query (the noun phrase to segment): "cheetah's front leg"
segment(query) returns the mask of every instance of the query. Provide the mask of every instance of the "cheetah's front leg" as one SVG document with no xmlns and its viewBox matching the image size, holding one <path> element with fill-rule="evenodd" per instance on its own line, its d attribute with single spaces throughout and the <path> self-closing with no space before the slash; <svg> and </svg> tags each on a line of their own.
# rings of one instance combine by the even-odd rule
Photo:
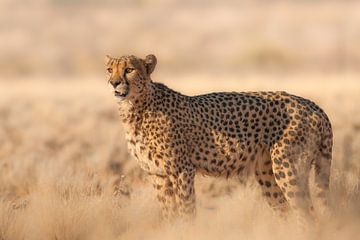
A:
<svg viewBox="0 0 360 240">
<path fill-rule="evenodd" d="M 174 185 L 173 183 L 168 176 L 165 176 L 151 175 L 151 179 L 153 184 L 154 189 L 157 191 L 157 198 L 161 206 L 161 210 L 162 218 L 165 220 L 172 220 L 177 214 L 177 207 L 174 189 Z"/>
<path fill-rule="evenodd" d="M 154 188 L 157 190 L 157 198 L 161 206 L 162 216 L 164 220 L 170 221 L 174 219 L 179 216 L 184 219 L 189 219 L 195 215 L 195 192 L 194 187 L 195 169 L 191 169 L 189 170 L 180 170 L 177 174 L 173 174 L 169 176 L 165 176 L 151 175 L 152 180 Z"/>
<path fill-rule="evenodd" d="M 176 201 L 178 209 L 178 213 L 181 218 L 186 219 L 192 218 L 196 214 L 195 197 L 195 191 L 194 187 L 195 171 L 196 173 L 195 167 L 191 167 L 186 169 L 180 170 L 179 174 L 172 176 L 174 178 L 175 188 L 174 186 L 175 191 Z"/>
</svg>

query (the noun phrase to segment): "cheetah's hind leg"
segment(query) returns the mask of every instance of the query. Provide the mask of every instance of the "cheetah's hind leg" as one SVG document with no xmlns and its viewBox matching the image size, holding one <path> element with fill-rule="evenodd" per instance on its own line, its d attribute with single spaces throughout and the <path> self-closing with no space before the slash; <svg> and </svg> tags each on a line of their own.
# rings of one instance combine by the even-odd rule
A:
<svg viewBox="0 0 360 240">
<path fill-rule="evenodd" d="M 277 145 L 276 143 L 271 151 L 271 158 L 273 165 L 273 170 L 276 183 L 280 188 L 289 204 L 291 209 L 295 212 L 299 223 L 304 226 L 309 226 L 308 223 L 314 221 L 314 210 L 310 196 L 309 183 L 309 174 L 311 167 L 311 161 L 310 154 L 304 152 L 300 146 L 289 146 L 283 142 L 279 142 Z"/>
<path fill-rule="evenodd" d="M 275 177 L 273 173 L 272 164 L 269 153 L 266 153 L 261 159 L 257 161 L 255 169 L 255 175 L 256 181 L 260 184 L 263 194 L 271 208 L 275 210 L 279 210 L 282 216 L 285 216 L 289 209 L 288 203 L 281 189 L 276 182 Z"/>
</svg>

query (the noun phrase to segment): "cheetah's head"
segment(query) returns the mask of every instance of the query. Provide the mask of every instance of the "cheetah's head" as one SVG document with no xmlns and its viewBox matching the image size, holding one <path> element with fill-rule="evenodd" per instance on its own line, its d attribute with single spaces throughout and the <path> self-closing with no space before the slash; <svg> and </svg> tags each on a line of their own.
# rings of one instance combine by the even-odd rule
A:
<svg viewBox="0 0 360 240">
<path fill-rule="evenodd" d="M 123 56 L 119 58 L 114 58 L 107 55 L 106 58 L 106 67 L 109 77 L 108 82 L 114 93 L 114 94 L 118 101 L 128 100 L 136 98 L 143 95 L 146 91 L 148 85 L 151 81 L 150 75 L 153 71 L 157 62 L 155 55 L 149 55 L 144 59 L 139 58 L 134 56 Z"/>
</svg>

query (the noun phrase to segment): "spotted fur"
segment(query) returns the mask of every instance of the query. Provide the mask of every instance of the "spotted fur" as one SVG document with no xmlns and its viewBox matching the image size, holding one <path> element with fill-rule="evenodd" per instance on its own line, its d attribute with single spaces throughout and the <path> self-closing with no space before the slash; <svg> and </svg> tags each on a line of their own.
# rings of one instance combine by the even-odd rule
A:
<svg viewBox="0 0 360 240">
<path fill-rule="evenodd" d="M 164 217 L 171 218 L 178 216 L 190 216 L 195 214 L 195 201 L 194 178 L 197 172 L 212 176 L 223 177 L 254 175 L 271 207 L 285 211 L 290 207 L 304 215 L 311 215 L 313 210 L 308 183 L 311 166 L 315 166 L 315 184 L 317 192 L 316 196 L 326 206 L 326 195 L 328 191 L 333 139 L 331 124 L 326 114 L 312 101 L 283 92 L 221 92 L 195 96 L 187 96 L 175 91 L 160 83 L 153 82 L 150 76 L 156 65 L 156 56 L 150 55 L 143 60 L 134 56 L 124 56 L 120 58 L 108 57 L 106 65 L 110 73 L 109 82 L 114 89 L 118 101 L 120 115 L 125 127 L 129 149 L 140 165 L 151 177 L 163 210 Z"/>
</svg>

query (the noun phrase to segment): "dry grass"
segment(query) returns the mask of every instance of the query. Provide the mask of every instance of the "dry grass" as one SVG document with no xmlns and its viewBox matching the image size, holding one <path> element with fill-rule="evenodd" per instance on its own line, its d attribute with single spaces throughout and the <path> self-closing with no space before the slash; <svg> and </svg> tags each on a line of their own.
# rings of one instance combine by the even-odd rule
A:
<svg viewBox="0 0 360 240">
<path fill-rule="evenodd" d="M 169 85 L 189 94 L 215 90 L 260 90 L 282 89 L 314 99 L 328 112 L 334 126 L 335 138 L 334 160 L 331 183 L 331 207 L 333 214 L 330 218 L 320 219 L 319 226 L 307 231 L 299 231 L 292 216 L 285 220 L 279 218 L 264 202 L 256 185 L 250 183 L 244 187 L 233 180 L 227 180 L 197 177 L 198 215 L 192 224 L 177 223 L 171 226 L 162 226 L 159 222 L 159 211 L 152 190 L 143 173 L 127 153 L 122 128 L 118 119 L 116 105 L 103 81 L 70 81 L 39 79 L 20 81 L 7 80 L 0 83 L 0 219 L 0 239 L 12 240 L 17 239 L 149 239 L 286 239 L 290 236 L 294 239 L 352 239 L 359 235 L 360 213 L 360 166 L 359 162 L 360 136 L 360 112 L 356 104 L 360 99 L 360 86 L 357 75 L 320 76 L 306 75 L 284 79 L 277 77 L 246 76 L 241 79 L 230 77 L 221 81 L 207 76 L 196 76 L 180 79 L 163 80 Z"/>
</svg>

